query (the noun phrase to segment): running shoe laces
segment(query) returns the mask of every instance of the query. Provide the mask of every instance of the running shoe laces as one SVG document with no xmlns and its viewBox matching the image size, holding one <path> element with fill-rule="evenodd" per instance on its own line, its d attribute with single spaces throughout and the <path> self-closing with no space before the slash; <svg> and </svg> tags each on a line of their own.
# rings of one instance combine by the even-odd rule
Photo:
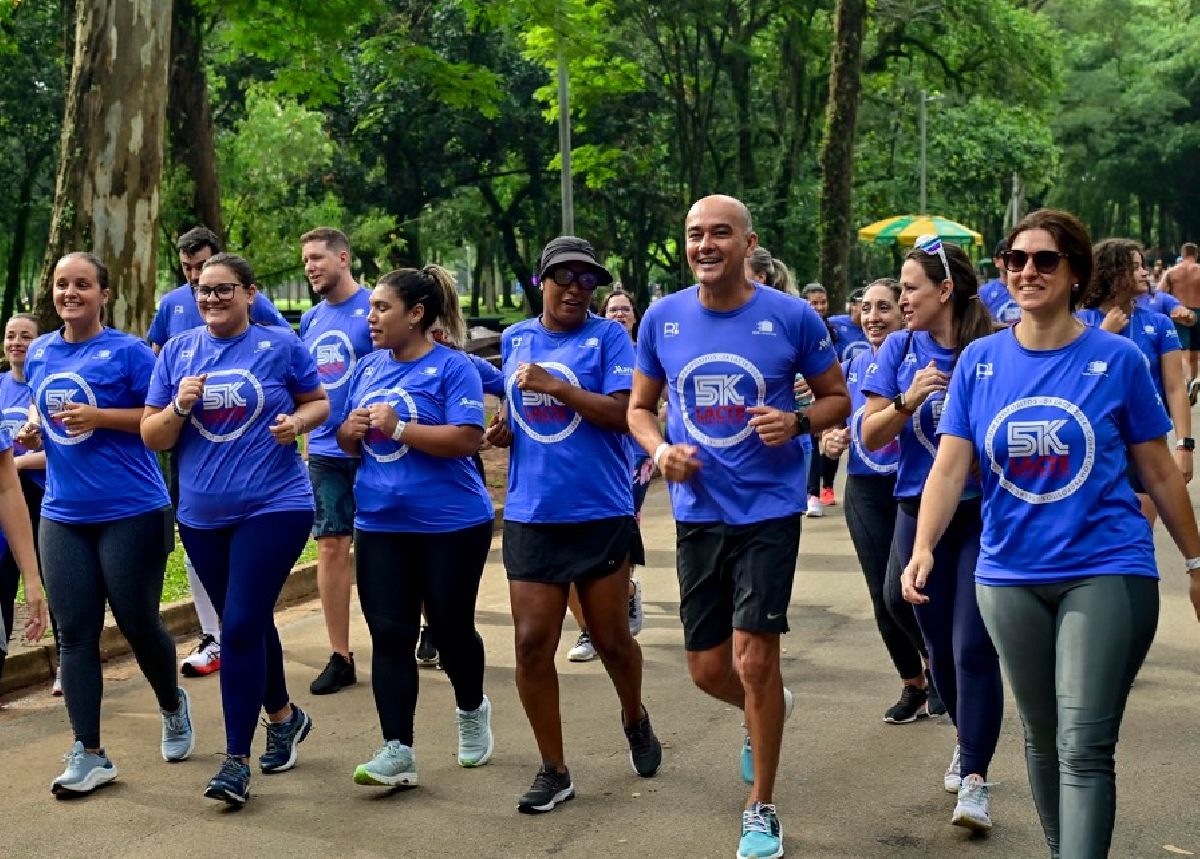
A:
<svg viewBox="0 0 1200 859">
<path fill-rule="evenodd" d="M 775 835 L 768 815 L 775 816 L 777 812 L 776 806 L 772 804 L 756 803 L 751 808 L 743 811 L 743 833 L 757 832 L 768 835 Z"/>
<path fill-rule="evenodd" d="M 247 765 L 236 758 L 231 756 L 225 756 L 218 773 L 217 779 L 225 779 L 235 781 L 240 781 L 244 776 Z"/>
<path fill-rule="evenodd" d="M 201 653 L 207 650 L 211 646 L 216 645 L 216 638 L 208 633 L 202 635 L 197 645 L 193 651 L 193 653 Z"/>
<path fill-rule="evenodd" d="M 553 764 L 546 763 L 538 771 L 534 779 L 529 792 L 532 793 L 543 790 L 552 795 L 556 793 L 564 776 L 556 771 Z"/>
<path fill-rule="evenodd" d="M 469 741 L 476 741 L 486 736 L 486 720 L 483 719 L 482 706 L 477 711 L 470 713 L 465 713 L 456 720 L 463 739 Z"/>
</svg>

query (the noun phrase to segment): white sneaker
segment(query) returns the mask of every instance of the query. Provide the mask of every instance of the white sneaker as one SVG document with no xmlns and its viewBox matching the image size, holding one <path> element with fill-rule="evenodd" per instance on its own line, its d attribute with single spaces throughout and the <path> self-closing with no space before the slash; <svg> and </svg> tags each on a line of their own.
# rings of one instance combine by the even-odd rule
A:
<svg viewBox="0 0 1200 859">
<path fill-rule="evenodd" d="M 962 780 L 958 793 L 958 800 L 952 816 L 951 824 L 977 831 L 986 831 L 992 828 L 990 813 L 989 783 L 985 782 L 979 775 L 971 775 Z"/>
<path fill-rule="evenodd" d="M 182 675 L 189 677 L 197 677 L 206 676 L 219 670 L 221 665 L 220 646 L 216 638 L 208 634 L 203 634 L 200 639 L 194 651 L 182 661 L 180 668 Z"/>
<path fill-rule="evenodd" d="M 946 792 L 956 794 L 960 792 L 962 781 L 960 772 L 961 764 L 961 751 L 960 746 L 956 743 L 950 764 L 944 775 L 944 788 Z"/>
<path fill-rule="evenodd" d="M 568 651 L 568 659 L 572 662 L 588 662 L 593 660 L 597 657 L 597 653 L 588 632 L 584 631 L 579 634 L 576 644 Z"/>
<path fill-rule="evenodd" d="M 821 502 L 818 496 L 808 496 L 806 516 L 809 518 L 820 518 L 824 516 L 824 506 Z"/>
<path fill-rule="evenodd" d="M 629 608 L 628 615 L 630 632 L 632 636 L 637 636 L 642 629 L 644 622 L 644 610 L 642 600 L 642 594 L 639 582 L 635 579 L 631 577 L 631 583 L 635 592 L 629 598 Z"/>
<path fill-rule="evenodd" d="M 57 697 L 63 696 L 62 673 L 61 663 L 56 669 L 55 677 L 52 686 L 51 692 L 52 696 Z"/>
</svg>

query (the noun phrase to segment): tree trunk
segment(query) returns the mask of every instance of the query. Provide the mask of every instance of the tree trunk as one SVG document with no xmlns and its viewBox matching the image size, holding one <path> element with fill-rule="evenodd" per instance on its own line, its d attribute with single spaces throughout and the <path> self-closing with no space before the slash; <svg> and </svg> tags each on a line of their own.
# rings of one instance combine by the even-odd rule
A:
<svg viewBox="0 0 1200 859">
<path fill-rule="evenodd" d="M 838 0 L 835 24 L 835 40 L 832 52 L 826 137 L 821 154 L 822 183 L 820 199 L 820 281 L 830 293 L 830 306 L 840 306 L 849 289 L 848 263 L 851 234 L 851 191 L 856 119 L 861 87 L 861 57 L 866 11 L 866 0 Z"/>
<path fill-rule="evenodd" d="M 21 285 L 21 272 L 25 257 L 31 209 L 32 192 L 42 161 L 40 157 L 35 156 L 27 166 L 19 191 L 13 226 L 11 251 L 9 258 L 2 309 L 0 309 L 0 326 L 5 325 L 14 312 Z"/>
<path fill-rule="evenodd" d="M 173 236 L 198 224 L 206 226 L 220 236 L 224 236 L 214 135 L 203 54 L 203 37 L 206 21 L 197 8 L 194 0 L 175 0 L 171 39 L 170 73 L 167 104 L 170 151 L 173 162 L 184 167 L 193 184 L 191 221 L 186 224 L 169 225 Z"/>
<path fill-rule="evenodd" d="M 109 267 L 111 292 L 106 321 L 115 327 L 140 335 L 145 333 L 155 307 L 156 255 L 172 0 L 76 0 L 75 53 L 67 93 L 50 235 L 39 288 L 38 313 L 47 329 L 58 325 L 52 299 L 53 273 L 58 259 L 67 252 L 86 249 L 98 255 Z"/>
</svg>

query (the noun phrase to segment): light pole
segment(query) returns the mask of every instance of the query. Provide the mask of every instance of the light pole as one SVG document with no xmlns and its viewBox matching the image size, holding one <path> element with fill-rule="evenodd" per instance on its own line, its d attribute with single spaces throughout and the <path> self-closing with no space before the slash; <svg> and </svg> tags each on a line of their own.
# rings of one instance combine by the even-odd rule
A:
<svg viewBox="0 0 1200 859">
<path fill-rule="evenodd" d="M 932 102 L 941 100 L 944 96 L 928 96 L 923 89 L 920 93 L 919 127 L 920 135 L 919 196 L 920 207 L 918 214 L 927 215 L 926 174 L 926 147 L 927 105 Z"/>
</svg>

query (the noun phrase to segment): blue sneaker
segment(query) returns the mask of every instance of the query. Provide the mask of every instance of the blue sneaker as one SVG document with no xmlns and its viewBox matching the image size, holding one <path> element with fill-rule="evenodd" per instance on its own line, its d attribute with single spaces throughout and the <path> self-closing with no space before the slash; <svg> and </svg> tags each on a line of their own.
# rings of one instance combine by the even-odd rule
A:
<svg viewBox="0 0 1200 859">
<path fill-rule="evenodd" d="M 294 767 L 297 759 L 297 747 L 309 734 L 313 724 L 311 719 L 299 706 L 293 705 L 291 719 L 281 723 L 262 722 L 266 729 L 266 750 L 260 757 L 260 768 L 263 773 L 272 773 L 285 771 Z"/>
<path fill-rule="evenodd" d="M 80 795 L 90 793 L 99 787 L 116 779 L 119 772 L 102 748 L 98 753 L 87 752 L 82 742 L 76 741 L 64 759 L 67 765 L 65 770 L 52 782 L 52 792 L 55 796 Z"/>
<path fill-rule="evenodd" d="M 775 805 L 756 802 L 743 813 L 742 832 L 737 853 L 737 859 L 780 859 L 784 854 L 782 839 L 782 829 L 779 822 Z"/>
<path fill-rule="evenodd" d="M 244 806 L 250 795 L 249 785 L 251 773 L 248 764 L 232 756 L 227 756 L 216 776 L 211 779 L 204 793 L 206 797 L 222 801 L 232 806 L 239 807 Z"/>
<path fill-rule="evenodd" d="M 456 708 L 458 732 L 458 761 L 460 766 L 466 768 L 479 767 L 485 765 L 493 754 L 494 746 L 494 737 L 491 726 L 491 703 L 485 694 L 480 705 L 475 711 L 464 711 Z"/>
<path fill-rule="evenodd" d="M 740 754 L 740 771 L 743 782 L 748 785 L 754 785 L 754 768 L 749 735 L 744 740 Z M 785 686 L 783 692 L 785 713 L 784 718 L 785 723 L 791 716 L 794 710 L 795 704 L 794 694 Z"/>
<path fill-rule="evenodd" d="M 161 711 L 163 724 L 161 749 L 163 759 L 168 762 L 177 762 L 186 760 L 193 751 L 195 743 L 195 735 L 190 714 L 190 697 L 184 689 L 179 688 L 179 704 L 175 712 Z"/>
<path fill-rule="evenodd" d="M 372 760 L 357 767 L 353 777 L 354 782 L 360 785 L 393 787 L 402 785 L 407 786 L 415 786 L 418 782 L 414 755 L 411 748 L 397 740 L 390 740 L 377 752 Z"/>
</svg>

